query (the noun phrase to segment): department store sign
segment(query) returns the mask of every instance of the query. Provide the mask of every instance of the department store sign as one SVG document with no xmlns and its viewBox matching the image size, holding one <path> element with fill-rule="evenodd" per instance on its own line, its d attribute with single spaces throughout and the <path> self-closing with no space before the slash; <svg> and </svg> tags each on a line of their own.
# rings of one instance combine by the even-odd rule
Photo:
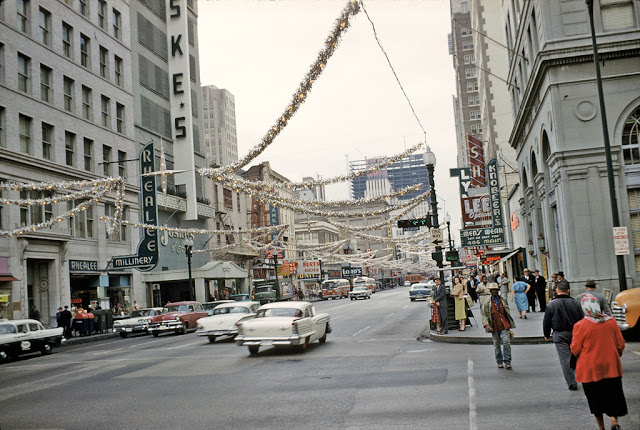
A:
<svg viewBox="0 0 640 430">
<path fill-rule="evenodd" d="M 151 173 L 155 171 L 154 162 L 154 147 L 153 142 L 149 142 L 143 149 L 140 154 L 141 201 L 140 208 L 140 212 L 142 219 L 142 223 L 157 227 L 157 216 L 156 187 L 155 176 L 143 176 L 147 173 Z M 142 238 L 138 245 L 138 251 L 135 255 L 115 256 L 108 262 L 107 269 L 122 269 L 135 268 L 140 271 L 148 271 L 154 268 L 158 262 L 158 233 L 156 229 L 150 228 L 142 228 Z"/>
</svg>

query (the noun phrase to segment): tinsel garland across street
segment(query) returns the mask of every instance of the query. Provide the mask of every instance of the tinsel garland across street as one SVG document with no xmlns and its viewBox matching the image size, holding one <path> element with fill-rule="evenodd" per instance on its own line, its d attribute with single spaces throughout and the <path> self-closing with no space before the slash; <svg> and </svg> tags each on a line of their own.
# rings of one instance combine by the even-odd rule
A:
<svg viewBox="0 0 640 430">
<path fill-rule="evenodd" d="M 350 18 L 355 15 L 360 11 L 360 6 L 356 0 L 349 0 L 348 4 L 343 10 L 334 27 L 331 33 L 327 38 L 324 45 L 324 49 L 320 51 L 316 60 L 294 94 L 291 101 L 283 113 L 262 139 L 260 143 L 251 149 L 245 157 L 232 164 L 218 168 L 212 170 L 218 175 L 226 174 L 234 172 L 248 164 L 263 152 L 273 141 L 286 126 L 295 113 L 306 99 L 308 94 L 312 88 L 314 83 L 320 76 L 328 61 L 337 47 L 342 35 L 350 27 Z"/>
<path fill-rule="evenodd" d="M 348 232 L 356 231 L 373 230 L 389 226 L 397 221 L 408 213 L 422 202 L 416 202 L 416 204 L 408 207 L 403 211 L 397 215 L 390 218 L 374 224 L 363 226 L 354 226 L 331 220 L 332 219 L 327 219 L 326 222 L 336 227 Z M 430 194 L 430 191 L 426 192 Z"/>
<path fill-rule="evenodd" d="M 213 235 L 236 234 L 272 233 L 278 231 L 286 229 L 289 226 L 285 224 L 279 225 L 261 227 L 243 230 L 219 230 L 197 229 L 190 228 L 170 227 L 163 225 L 158 226 L 149 224 L 126 220 L 121 220 L 122 224 L 161 231 L 186 233 L 191 234 L 204 234 Z M 101 215 L 100 220 L 109 221 L 114 221 L 111 217 Z"/>
<path fill-rule="evenodd" d="M 228 174 L 221 172 L 219 168 L 198 168 L 197 171 L 200 175 L 221 183 L 227 183 L 234 180 L 239 183 L 243 183 L 248 188 L 268 188 L 272 187 L 287 190 L 295 190 L 308 189 L 313 187 L 348 181 L 359 177 L 373 173 L 397 162 L 398 162 L 422 147 L 423 143 L 418 143 L 404 152 L 388 157 L 385 161 L 371 166 L 365 169 L 353 172 L 349 174 L 341 175 L 330 178 L 313 180 L 314 179 L 301 182 L 287 182 L 265 181 L 257 180 L 251 181 L 234 178 Z"/>
<path fill-rule="evenodd" d="M 72 192 L 68 194 L 37 199 L 0 199 L 0 204 L 22 206 L 41 206 L 83 199 L 76 207 L 57 216 L 53 216 L 48 220 L 38 223 L 24 226 L 11 230 L 0 230 L 0 236 L 18 236 L 28 232 L 35 232 L 42 229 L 51 227 L 84 211 L 93 206 L 109 192 L 115 191 L 116 195 L 114 222 L 107 226 L 107 233 L 113 234 L 118 231 L 121 219 L 124 194 L 124 180 L 120 177 L 110 177 L 105 179 L 48 183 L 0 183 L 0 190 L 17 191 L 55 192 L 61 190 L 79 189 L 89 187 L 88 190 Z"/>
</svg>

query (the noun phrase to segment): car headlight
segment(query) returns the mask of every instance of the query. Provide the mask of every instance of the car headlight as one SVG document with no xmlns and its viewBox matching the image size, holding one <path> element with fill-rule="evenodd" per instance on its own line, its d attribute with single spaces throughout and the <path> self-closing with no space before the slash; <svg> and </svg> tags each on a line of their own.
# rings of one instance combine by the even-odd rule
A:
<svg viewBox="0 0 640 430">
<path fill-rule="evenodd" d="M 114 327 L 122 325 L 121 324 L 121 323 L 117 321 L 113 323 L 113 325 Z"/>
<path fill-rule="evenodd" d="M 177 321 L 181 321 L 180 316 L 176 316 L 175 320 Z"/>
</svg>

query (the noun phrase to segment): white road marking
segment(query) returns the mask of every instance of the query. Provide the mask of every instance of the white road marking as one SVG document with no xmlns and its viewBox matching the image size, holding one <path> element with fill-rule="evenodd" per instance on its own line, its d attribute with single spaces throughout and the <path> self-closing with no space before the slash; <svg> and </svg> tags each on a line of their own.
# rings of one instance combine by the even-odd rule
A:
<svg viewBox="0 0 640 430">
<path fill-rule="evenodd" d="M 413 353 L 422 352 L 431 351 L 428 349 L 423 349 L 419 350 L 415 350 L 405 351 L 408 353 Z"/>
<path fill-rule="evenodd" d="M 368 326 L 366 327 L 352 335 L 354 337 L 366 330 L 370 328 L 370 326 Z"/>
<path fill-rule="evenodd" d="M 165 350 L 169 350 L 180 349 L 186 347 L 205 343 L 203 339 L 198 339 L 197 341 L 188 343 L 166 348 L 162 348 Z"/>
<path fill-rule="evenodd" d="M 634 354 L 639 355 L 640 355 L 640 352 L 636 351 L 632 351 Z"/>
<path fill-rule="evenodd" d="M 474 365 L 473 361 L 469 357 L 468 364 L 468 384 L 469 406 L 469 426 L 470 430 L 477 430 L 476 415 L 475 390 L 474 384 L 473 369 Z"/>
<path fill-rule="evenodd" d="M 409 305 L 405 305 L 402 309 L 406 309 Z"/>
<path fill-rule="evenodd" d="M 385 319 L 393 315 L 395 313 L 391 313 L 385 317 Z"/>
</svg>

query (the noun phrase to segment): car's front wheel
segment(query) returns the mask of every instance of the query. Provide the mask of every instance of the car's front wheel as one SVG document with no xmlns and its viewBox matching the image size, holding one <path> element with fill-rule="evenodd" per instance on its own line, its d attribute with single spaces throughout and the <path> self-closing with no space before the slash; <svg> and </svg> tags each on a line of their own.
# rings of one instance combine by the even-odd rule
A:
<svg viewBox="0 0 640 430">
<path fill-rule="evenodd" d="M 320 343 L 325 343 L 327 339 L 327 332 L 329 328 L 327 323 L 326 327 L 325 325 L 325 330 L 323 335 L 319 340 Z"/>
<path fill-rule="evenodd" d="M 155 331 L 152 332 L 153 337 L 157 337 L 159 336 L 159 332 Z"/>
<path fill-rule="evenodd" d="M 248 347 L 250 355 L 257 355 L 259 350 L 259 345 L 252 345 L 248 346 Z"/>
<path fill-rule="evenodd" d="M 120 337 L 125 338 L 127 337 L 127 333 L 123 331 L 120 332 Z"/>
<path fill-rule="evenodd" d="M 41 353 L 43 354 L 41 355 L 48 355 L 52 354 L 53 350 L 53 349 L 50 343 L 49 342 L 45 342 L 42 347 Z"/>
<path fill-rule="evenodd" d="M 188 322 L 185 321 L 180 329 L 177 330 L 177 334 L 178 334 L 182 335 L 187 334 L 188 328 Z"/>
<path fill-rule="evenodd" d="M 216 339 L 216 336 L 212 335 L 209 335 L 208 338 L 210 343 L 214 343 Z"/>
</svg>

